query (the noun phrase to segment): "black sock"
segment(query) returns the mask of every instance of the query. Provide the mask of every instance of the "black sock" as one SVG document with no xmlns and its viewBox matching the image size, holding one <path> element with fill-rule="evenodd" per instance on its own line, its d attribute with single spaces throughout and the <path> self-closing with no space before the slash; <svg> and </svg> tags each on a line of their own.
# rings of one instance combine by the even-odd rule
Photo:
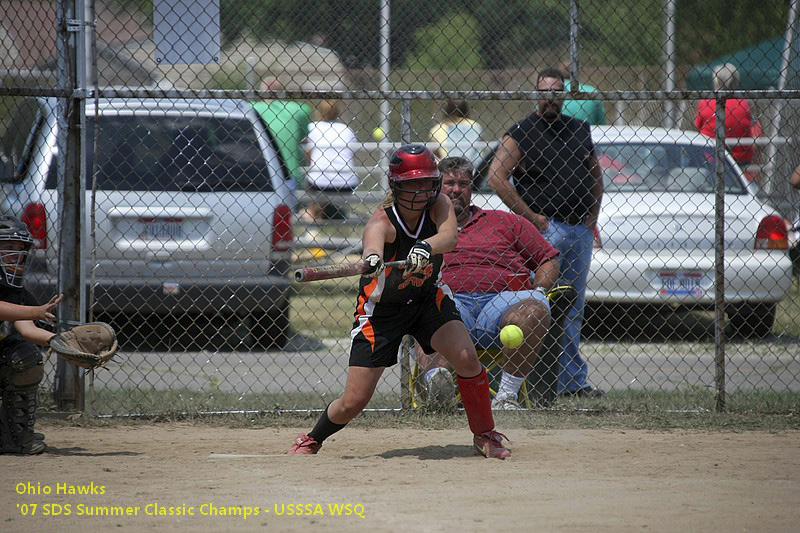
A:
<svg viewBox="0 0 800 533">
<path fill-rule="evenodd" d="M 314 427 L 308 434 L 311 437 L 315 439 L 321 445 L 325 439 L 344 428 L 347 424 L 337 424 L 332 422 L 327 415 L 328 405 Z"/>
</svg>

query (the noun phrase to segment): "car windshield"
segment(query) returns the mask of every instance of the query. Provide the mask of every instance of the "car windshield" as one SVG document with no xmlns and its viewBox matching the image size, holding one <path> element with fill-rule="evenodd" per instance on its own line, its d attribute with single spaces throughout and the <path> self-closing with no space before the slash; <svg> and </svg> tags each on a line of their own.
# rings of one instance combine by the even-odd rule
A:
<svg viewBox="0 0 800 533">
<path fill-rule="evenodd" d="M 273 191 L 268 164 L 259 145 L 254 128 L 248 120 L 240 119 L 188 116 L 101 116 L 99 120 L 97 190 L 214 192 Z M 91 117 L 87 121 L 87 139 L 93 139 L 95 121 Z M 50 172 L 47 188 L 55 188 L 56 182 L 55 172 Z M 92 144 L 90 140 L 87 168 L 92 166 Z M 86 188 L 92 188 L 91 179 L 87 179 Z"/>
<path fill-rule="evenodd" d="M 607 192 L 623 192 L 627 191 L 644 192 L 704 193 L 709 194 L 715 192 L 716 174 L 715 168 L 716 156 L 713 148 L 701 146 L 673 144 L 623 143 L 598 143 L 596 147 L 598 161 L 603 171 L 604 185 Z M 725 194 L 746 194 L 746 190 L 732 165 L 725 159 L 724 164 Z"/>
</svg>

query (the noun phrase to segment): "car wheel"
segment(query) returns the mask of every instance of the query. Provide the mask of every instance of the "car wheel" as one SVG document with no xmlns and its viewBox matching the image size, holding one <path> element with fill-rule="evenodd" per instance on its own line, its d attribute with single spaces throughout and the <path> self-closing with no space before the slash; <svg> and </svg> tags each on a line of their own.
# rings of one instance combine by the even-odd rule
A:
<svg viewBox="0 0 800 533">
<path fill-rule="evenodd" d="M 766 337 L 770 333 L 775 322 L 777 306 L 775 303 L 741 303 L 739 304 L 731 304 L 727 312 L 733 335 L 745 338 L 761 338 Z"/>
<path fill-rule="evenodd" d="M 283 307 L 266 313 L 254 313 L 252 317 L 253 322 L 251 330 L 251 335 L 254 347 L 266 349 L 281 349 L 285 347 L 288 341 L 289 327 L 289 309 L 288 304 Z"/>
</svg>

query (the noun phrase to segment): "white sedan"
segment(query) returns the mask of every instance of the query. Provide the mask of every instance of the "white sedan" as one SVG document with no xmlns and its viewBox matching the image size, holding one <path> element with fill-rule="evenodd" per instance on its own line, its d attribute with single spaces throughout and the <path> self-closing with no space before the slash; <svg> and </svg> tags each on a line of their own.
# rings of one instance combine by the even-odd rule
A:
<svg viewBox="0 0 800 533">
<path fill-rule="evenodd" d="M 587 289 L 587 302 L 599 304 L 648 304 L 712 308 L 715 300 L 715 140 L 688 131 L 641 127 L 594 126 L 592 132 L 599 162 L 603 169 L 605 190 L 595 241 Z M 773 208 L 759 199 L 732 158 L 727 155 L 724 168 L 725 188 L 724 267 L 726 310 L 732 326 L 741 336 L 766 336 L 775 322 L 777 302 L 784 298 L 791 285 L 791 262 L 788 255 L 788 225 Z M 473 203 L 483 208 L 508 210 L 501 200 L 486 187 L 484 178 L 482 188 L 473 197 Z"/>
</svg>

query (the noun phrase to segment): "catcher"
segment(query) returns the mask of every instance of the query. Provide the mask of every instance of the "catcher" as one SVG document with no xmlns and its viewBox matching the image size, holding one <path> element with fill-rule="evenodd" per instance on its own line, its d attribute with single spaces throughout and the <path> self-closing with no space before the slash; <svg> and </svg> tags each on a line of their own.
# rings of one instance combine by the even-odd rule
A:
<svg viewBox="0 0 800 533">
<path fill-rule="evenodd" d="M 11 216 L 0 216 L 0 400 L 0 453 L 30 455 L 42 453 L 46 448 L 43 435 L 33 432 L 37 402 L 38 386 L 44 375 L 43 359 L 40 348 L 65 337 L 80 336 L 79 332 L 88 326 L 92 326 L 89 332 L 94 332 L 97 325 L 79 326 L 61 335 L 57 335 L 36 325 L 35 320 L 50 323 L 55 319 L 54 310 L 63 299 L 61 295 L 51 298 L 47 304 L 39 306 L 30 292 L 23 288 L 24 276 L 33 240 L 25 224 Z M 111 330 L 108 342 L 99 352 L 107 361 L 116 350 L 116 340 L 110 327 L 103 324 L 102 331 Z M 90 336 L 96 339 L 97 333 Z M 109 336 L 107 331 L 102 337 Z"/>
</svg>

